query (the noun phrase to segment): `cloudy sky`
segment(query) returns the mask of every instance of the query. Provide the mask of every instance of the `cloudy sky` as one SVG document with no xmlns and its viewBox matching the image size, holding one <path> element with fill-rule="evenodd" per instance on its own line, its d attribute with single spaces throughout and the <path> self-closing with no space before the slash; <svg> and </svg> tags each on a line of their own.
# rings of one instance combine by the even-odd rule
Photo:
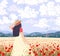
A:
<svg viewBox="0 0 60 56">
<path fill-rule="evenodd" d="M 48 32 L 56 31 L 60 31 L 60 0 L 0 0 L 0 33 L 2 31 L 3 32 L 7 31 L 11 31 L 11 29 L 9 29 L 9 26 L 17 19 L 22 20 L 22 25 L 24 32 L 29 32 L 27 33 L 34 32 L 46 32 L 50 31 Z"/>
</svg>

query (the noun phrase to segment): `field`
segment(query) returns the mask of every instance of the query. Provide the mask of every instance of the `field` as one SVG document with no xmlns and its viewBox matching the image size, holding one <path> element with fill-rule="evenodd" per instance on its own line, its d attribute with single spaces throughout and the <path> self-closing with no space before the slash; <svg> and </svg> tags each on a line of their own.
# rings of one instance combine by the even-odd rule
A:
<svg viewBox="0 0 60 56">
<path fill-rule="evenodd" d="M 25 50 L 26 49 L 27 51 L 26 51 L 26 54 L 24 52 L 22 53 L 24 56 L 60 56 L 60 38 L 46 38 L 46 37 L 45 38 L 42 38 L 42 37 L 31 37 L 31 38 L 30 37 L 25 37 L 26 40 L 22 41 L 20 43 L 16 42 L 17 44 L 15 44 L 16 48 L 18 48 L 21 49 L 21 47 Z M 15 38 L 17 39 L 18 37 L 16 38 L 16 37 L 14 37 L 12 38 L 12 37 L 6 38 L 4 37 L 4 38 L 2 38 L 0 37 L 0 54 L 1 56 L 10 56 L 11 52 L 15 47 L 13 47 L 13 45 L 15 43 Z M 25 45 L 27 43 L 31 47 L 27 48 L 27 49 L 26 48 L 24 49 L 24 46 L 21 45 L 24 44 L 22 42 L 26 41 Z M 21 46 L 21 47 L 18 47 L 18 45 Z M 18 53 L 18 51 L 16 51 L 16 53 Z M 19 39 L 18 39 L 19 40 Z M 14 53 L 15 53 L 15 52 Z M 17 55 L 17 54 L 16 55 Z"/>
</svg>

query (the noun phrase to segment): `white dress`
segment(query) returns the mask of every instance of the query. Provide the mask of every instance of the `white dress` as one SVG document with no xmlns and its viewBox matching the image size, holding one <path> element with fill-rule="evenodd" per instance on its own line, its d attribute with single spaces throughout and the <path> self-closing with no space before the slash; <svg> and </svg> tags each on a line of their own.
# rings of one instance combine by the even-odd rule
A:
<svg viewBox="0 0 60 56">
<path fill-rule="evenodd" d="M 24 42 L 24 38 L 25 40 L 24 35 L 22 31 L 19 36 L 20 37 L 15 37 L 15 40 L 13 45 L 13 49 L 11 55 L 12 56 L 28 56 L 28 53 L 27 53 L 30 47 L 29 45 Z M 33 56 L 33 55 L 32 54 L 32 56 Z"/>
</svg>

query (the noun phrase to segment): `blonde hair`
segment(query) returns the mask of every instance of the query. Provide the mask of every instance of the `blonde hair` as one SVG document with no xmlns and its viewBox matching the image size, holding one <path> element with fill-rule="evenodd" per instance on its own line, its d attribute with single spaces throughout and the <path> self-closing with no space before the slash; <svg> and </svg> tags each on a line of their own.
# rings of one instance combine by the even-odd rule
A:
<svg viewBox="0 0 60 56">
<path fill-rule="evenodd" d="M 21 24 L 21 20 L 17 20 L 13 23 L 15 23 L 15 25 Z"/>
</svg>

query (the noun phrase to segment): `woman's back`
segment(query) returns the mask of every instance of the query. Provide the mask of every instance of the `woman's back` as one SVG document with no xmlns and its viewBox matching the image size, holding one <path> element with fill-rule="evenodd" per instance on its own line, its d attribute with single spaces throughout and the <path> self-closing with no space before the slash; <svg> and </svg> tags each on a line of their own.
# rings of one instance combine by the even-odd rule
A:
<svg viewBox="0 0 60 56">
<path fill-rule="evenodd" d="M 21 24 L 18 25 L 13 28 L 13 36 L 19 36 L 19 32 L 21 27 Z"/>
</svg>

